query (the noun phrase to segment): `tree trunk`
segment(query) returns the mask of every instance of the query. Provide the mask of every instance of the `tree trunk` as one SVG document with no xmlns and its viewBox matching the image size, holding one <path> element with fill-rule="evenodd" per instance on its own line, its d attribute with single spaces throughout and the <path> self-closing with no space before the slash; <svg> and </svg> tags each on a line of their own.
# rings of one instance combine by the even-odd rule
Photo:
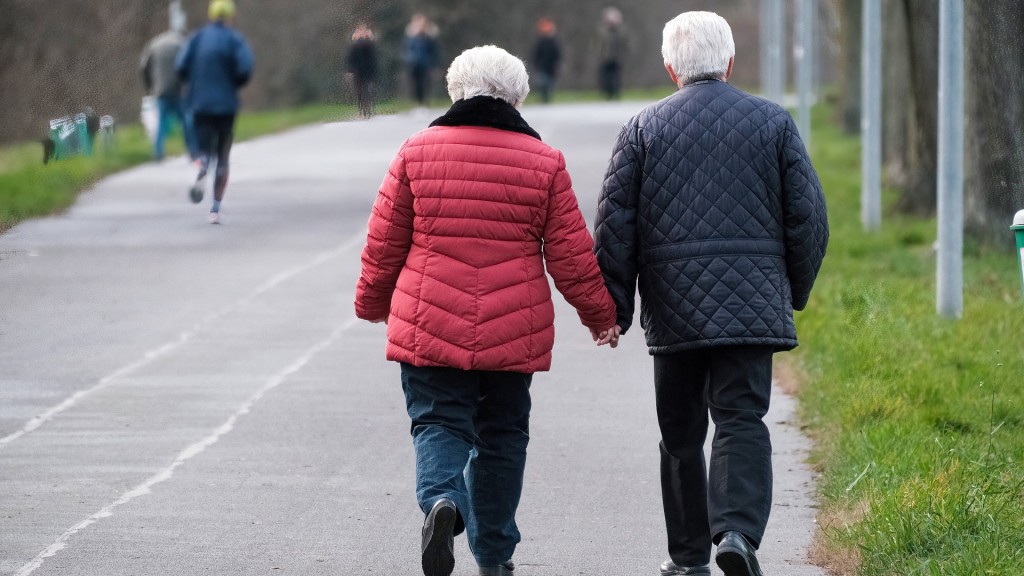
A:
<svg viewBox="0 0 1024 576">
<path fill-rule="evenodd" d="M 965 219 L 968 233 L 979 240 L 996 243 L 1012 243 L 1008 229 L 1015 211 L 1024 209 L 1024 86 L 1019 80 L 1024 67 L 1024 39 L 1020 36 L 1024 26 L 1024 7 L 1016 0 L 998 0 L 993 2 L 966 2 L 965 7 L 965 74 L 966 78 L 965 167 Z"/>
<path fill-rule="evenodd" d="M 908 101 L 912 86 L 911 79 L 911 66 L 906 7 L 902 2 L 882 2 L 883 36 L 883 151 L 883 159 L 887 185 L 902 189 L 907 186 L 910 160 L 909 146 L 913 125 L 911 121 L 913 108 Z"/>
<path fill-rule="evenodd" d="M 839 107 L 841 124 L 846 132 L 852 134 L 859 134 L 861 125 L 862 77 L 861 63 L 862 57 L 863 0 L 837 0 L 842 24 L 839 35 L 841 47 L 839 67 L 841 71 L 839 78 L 840 103 Z"/>
<path fill-rule="evenodd" d="M 938 56 L 938 35 L 939 9 L 937 0 L 904 0 L 906 11 L 909 46 L 911 91 L 907 100 L 911 107 L 906 185 L 897 206 L 899 211 L 923 215 L 935 214 L 936 207 L 936 191 Z"/>
</svg>

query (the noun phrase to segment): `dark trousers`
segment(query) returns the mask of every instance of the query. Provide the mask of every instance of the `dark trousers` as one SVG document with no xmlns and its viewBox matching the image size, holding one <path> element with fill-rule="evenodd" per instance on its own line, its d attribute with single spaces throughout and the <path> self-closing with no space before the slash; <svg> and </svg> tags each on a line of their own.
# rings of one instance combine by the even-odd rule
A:
<svg viewBox="0 0 1024 576">
<path fill-rule="evenodd" d="M 414 66 L 409 69 L 412 95 L 417 104 L 424 106 L 429 104 L 431 93 L 431 75 L 432 69 L 428 67 Z"/>
<path fill-rule="evenodd" d="M 403 363 L 401 371 L 416 458 L 416 494 L 418 503 L 425 515 L 439 498 L 448 498 L 454 502 L 459 513 L 457 532 L 465 525 L 471 550 L 479 566 L 496 566 L 510 560 L 521 537 L 514 519 L 522 490 L 527 446 L 529 439 L 530 385 L 533 375 L 510 372 L 470 371 L 436 367 L 417 367 Z"/>
<path fill-rule="evenodd" d="M 214 199 L 219 202 L 223 199 L 229 173 L 230 152 L 233 141 L 233 134 L 235 119 L 235 115 L 213 115 L 196 113 L 194 117 L 194 126 L 197 144 L 202 164 L 199 174 L 206 175 L 211 162 L 216 158 L 216 170 L 214 188 Z"/>
<path fill-rule="evenodd" d="M 373 115 L 373 111 L 375 94 L 375 82 L 370 79 L 362 78 L 356 75 L 355 80 L 355 86 L 358 105 L 360 115 L 364 118 L 369 118 Z"/>
<path fill-rule="evenodd" d="M 661 450 L 661 483 L 670 557 L 678 566 L 708 565 L 712 546 L 727 531 L 741 532 L 758 548 L 771 510 L 772 495 L 772 451 L 769 432 L 762 419 L 769 409 L 773 349 L 768 347 L 739 346 L 711 348 L 676 354 L 653 356 L 658 419 L 662 435 Z M 709 413 L 716 426 L 709 467 L 705 461 L 703 446 L 708 431 Z"/>
<path fill-rule="evenodd" d="M 621 74 L 619 61 L 609 60 L 601 63 L 599 70 L 599 82 L 601 90 L 607 99 L 618 99 L 620 95 L 621 85 Z"/>
</svg>

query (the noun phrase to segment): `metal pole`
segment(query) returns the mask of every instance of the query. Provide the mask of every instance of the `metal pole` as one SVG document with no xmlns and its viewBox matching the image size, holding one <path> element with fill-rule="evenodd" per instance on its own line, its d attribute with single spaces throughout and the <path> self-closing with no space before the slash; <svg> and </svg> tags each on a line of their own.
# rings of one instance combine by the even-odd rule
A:
<svg viewBox="0 0 1024 576">
<path fill-rule="evenodd" d="M 880 0 L 863 0 L 862 75 L 861 129 L 862 135 L 862 184 L 861 215 L 863 227 L 869 231 L 877 231 L 881 226 L 881 175 L 882 153 L 882 43 L 881 28 L 882 24 Z"/>
<path fill-rule="evenodd" d="M 938 229 L 937 310 L 940 315 L 951 318 L 961 318 L 963 310 L 963 244 L 964 200 L 963 196 L 964 132 L 964 68 L 963 47 L 964 43 L 963 0 L 940 0 L 939 76 L 938 113 Z"/>
<path fill-rule="evenodd" d="M 785 75 L 784 40 L 785 27 L 784 18 L 784 0 L 761 0 L 761 59 L 762 89 L 765 97 L 771 100 L 781 104 L 785 88 Z"/>
<path fill-rule="evenodd" d="M 771 7 L 771 0 L 760 0 L 760 60 L 761 88 L 762 94 L 767 98 L 774 100 L 773 81 L 772 56 L 771 52 L 772 44 Z"/>
<path fill-rule="evenodd" d="M 773 49 L 775 74 L 778 83 L 777 88 L 777 103 L 783 104 L 787 88 L 787 43 L 786 0 L 773 0 L 773 19 L 775 32 Z"/>
<path fill-rule="evenodd" d="M 798 103 L 798 130 L 805 145 L 809 150 L 811 141 L 811 103 L 813 87 L 812 56 L 812 40 L 813 36 L 812 21 L 816 0 L 798 0 L 798 25 L 797 44 L 794 51 L 797 67 Z"/>
</svg>

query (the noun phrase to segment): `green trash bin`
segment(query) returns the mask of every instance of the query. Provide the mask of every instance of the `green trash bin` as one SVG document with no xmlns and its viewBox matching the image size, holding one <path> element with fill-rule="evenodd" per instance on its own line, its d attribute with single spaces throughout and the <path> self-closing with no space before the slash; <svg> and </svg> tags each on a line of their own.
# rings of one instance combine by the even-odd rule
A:
<svg viewBox="0 0 1024 576">
<path fill-rule="evenodd" d="M 89 157 L 92 153 L 92 142 L 88 130 L 88 122 L 85 114 L 79 114 L 73 117 L 69 116 L 51 120 L 49 137 L 54 144 L 54 152 L 53 157 L 58 160 L 81 154 Z"/>
<path fill-rule="evenodd" d="M 1022 289 L 1024 289 L 1024 209 L 1016 213 L 1011 228 L 1015 233 L 1017 250 L 1022 281 Z"/>
</svg>

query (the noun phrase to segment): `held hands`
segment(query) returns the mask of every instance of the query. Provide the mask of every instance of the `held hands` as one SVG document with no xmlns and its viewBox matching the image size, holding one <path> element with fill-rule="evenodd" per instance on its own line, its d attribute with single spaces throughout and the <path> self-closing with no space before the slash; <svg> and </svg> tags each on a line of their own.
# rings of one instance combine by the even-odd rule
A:
<svg viewBox="0 0 1024 576">
<path fill-rule="evenodd" d="M 608 330 L 599 331 L 594 329 L 590 329 L 593 341 L 594 340 L 598 347 L 607 344 L 612 348 L 616 348 L 621 330 L 620 326 L 616 325 Z"/>
</svg>

